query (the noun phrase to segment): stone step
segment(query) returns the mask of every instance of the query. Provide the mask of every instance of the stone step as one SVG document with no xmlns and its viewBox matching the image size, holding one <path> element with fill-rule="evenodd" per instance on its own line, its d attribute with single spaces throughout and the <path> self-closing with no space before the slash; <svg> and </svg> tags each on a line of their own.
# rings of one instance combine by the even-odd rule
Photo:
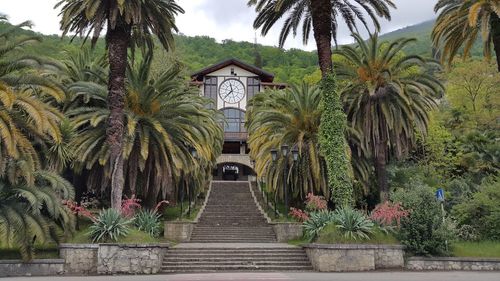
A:
<svg viewBox="0 0 500 281">
<path fill-rule="evenodd" d="M 306 254 L 302 251 L 303 252 L 272 252 L 268 253 L 262 252 L 253 252 L 241 251 L 232 253 L 224 252 L 197 252 L 199 253 L 192 252 L 172 251 L 168 251 L 166 258 L 180 257 L 189 258 L 221 258 L 223 259 L 229 257 L 233 259 L 240 258 L 263 258 L 267 259 L 278 258 L 305 258 Z"/>
<path fill-rule="evenodd" d="M 305 266 L 301 265 L 205 265 L 201 266 L 183 265 L 182 266 L 178 265 L 179 266 L 169 266 L 162 267 L 162 273 L 185 272 L 207 272 L 230 271 L 292 271 L 311 271 L 312 267 L 309 265 Z"/>
<path fill-rule="evenodd" d="M 254 265 L 277 266 L 310 266 L 310 261 L 292 261 L 270 260 L 266 261 L 248 260 L 242 260 L 238 261 L 230 260 L 232 261 L 225 260 L 220 261 L 191 261 L 188 263 L 192 266 L 210 266 L 221 265 L 225 266 L 232 265 Z M 167 261 L 162 263 L 163 267 L 178 266 L 182 266 L 186 263 L 182 262 Z"/>
</svg>

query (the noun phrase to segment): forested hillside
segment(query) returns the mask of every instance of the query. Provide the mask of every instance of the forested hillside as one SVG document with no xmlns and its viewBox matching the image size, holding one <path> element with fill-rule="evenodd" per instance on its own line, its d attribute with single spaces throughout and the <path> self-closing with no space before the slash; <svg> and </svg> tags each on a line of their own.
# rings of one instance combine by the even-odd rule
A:
<svg viewBox="0 0 500 281">
<path fill-rule="evenodd" d="M 213 38 L 206 36 L 197 36 L 193 37 L 182 35 L 176 35 L 176 48 L 174 52 L 167 54 L 158 47 L 152 68 L 162 68 L 167 64 L 165 60 L 169 61 L 178 60 L 186 67 L 184 71 L 186 76 L 197 70 L 230 57 L 234 57 L 258 66 L 274 74 L 277 82 L 300 83 L 303 78 L 313 73 L 317 68 L 317 58 L 315 53 L 296 49 L 284 50 L 276 47 L 259 45 L 247 42 L 236 42 L 229 39 L 219 43 Z M 65 52 L 75 52 L 79 50 L 82 40 L 77 37 L 72 44 L 68 38 L 63 39 L 54 35 L 44 35 L 21 29 L 17 29 L 12 36 L 39 36 L 42 42 L 34 46 L 29 46 L 24 50 L 31 54 L 61 59 Z M 426 56 L 430 56 L 432 52 L 430 36 L 434 20 L 411 26 L 385 34 L 380 38 L 386 40 L 393 40 L 400 37 L 413 37 L 418 40 L 406 49 L 407 52 Z M 104 49 L 104 40 L 98 42 L 95 52 L 97 55 L 102 54 Z M 475 56 L 481 56 L 482 52 L 479 41 L 471 52 Z M 0 32 L 13 27 L 6 23 L 0 23 Z"/>
</svg>

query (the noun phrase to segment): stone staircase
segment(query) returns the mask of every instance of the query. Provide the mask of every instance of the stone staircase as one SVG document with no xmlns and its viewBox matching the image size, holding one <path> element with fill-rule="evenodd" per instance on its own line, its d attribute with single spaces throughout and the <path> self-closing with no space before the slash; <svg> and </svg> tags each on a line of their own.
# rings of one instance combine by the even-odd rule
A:
<svg viewBox="0 0 500 281">
<path fill-rule="evenodd" d="M 213 182 L 207 203 L 191 235 L 190 243 L 181 243 L 168 250 L 163 258 L 162 273 L 237 271 L 305 271 L 313 269 L 305 252 L 302 248 L 286 244 L 276 243 L 276 237 L 272 227 L 268 224 L 266 219 L 260 212 L 251 193 L 248 182 Z"/>
<path fill-rule="evenodd" d="M 290 246 L 285 244 L 256 244 L 252 245 L 248 244 L 192 244 L 186 243 L 189 247 L 182 247 L 185 245 L 179 245 L 171 249 L 169 249 L 163 260 L 162 273 L 197 272 L 238 271 L 308 271 L 312 269 L 309 259 L 302 248 Z"/>
<path fill-rule="evenodd" d="M 271 243 L 277 241 L 273 230 L 259 210 L 250 191 L 248 182 L 231 182 L 213 182 L 211 192 L 204 210 L 191 236 L 191 242 L 204 243 L 215 243 L 219 242 L 240 243 Z"/>
</svg>

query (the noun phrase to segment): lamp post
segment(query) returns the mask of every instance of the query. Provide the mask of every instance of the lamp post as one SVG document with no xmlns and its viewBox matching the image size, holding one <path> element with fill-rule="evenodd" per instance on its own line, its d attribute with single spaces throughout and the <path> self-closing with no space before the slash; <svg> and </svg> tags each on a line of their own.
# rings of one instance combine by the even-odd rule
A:
<svg viewBox="0 0 500 281">
<path fill-rule="evenodd" d="M 189 200 L 188 216 L 192 215 L 191 214 L 191 207 L 192 197 L 194 190 L 194 172 L 193 172 L 191 181 L 190 182 L 188 194 Z M 198 159 L 198 155 L 196 149 L 192 147 L 190 149 L 190 153 L 194 160 L 196 160 Z"/>
<path fill-rule="evenodd" d="M 288 218 L 289 203 L 288 192 L 287 182 L 288 176 L 288 166 L 289 146 L 285 144 L 281 146 L 281 155 L 283 156 L 284 160 L 283 182 L 284 204 L 285 202 L 285 217 Z M 291 151 L 294 163 L 298 160 L 299 152 L 295 147 L 294 147 Z M 273 162 L 275 162 L 278 158 L 278 150 L 276 149 L 272 149 L 271 154 Z M 275 211 L 276 209 L 276 202 L 275 204 Z"/>
</svg>

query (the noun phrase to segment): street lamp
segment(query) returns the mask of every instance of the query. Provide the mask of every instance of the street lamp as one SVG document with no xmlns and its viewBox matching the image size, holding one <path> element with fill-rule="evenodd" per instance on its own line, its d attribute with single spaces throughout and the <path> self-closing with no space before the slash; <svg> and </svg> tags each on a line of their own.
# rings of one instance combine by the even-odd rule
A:
<svg viewBox="0 0 500 281">
<path fill-rule="evenodd" d="M 289 147 L 286 143 L 281 146 L 281 154 L 284 158 L 283 184 L 283 188 L 285 205 L 285 216 L 288 217 L 289 202 L 288 197 L 287 178 L 288 180 L 288 165 Z M 291 151 L 293 159 L 294 162 L 298 161 L 299 153 L 299 151 L 294 147 Z M 271 149 L 271 155 L 273 162 L 276 162 L 278 158 L 278 150 L 276 149 Z M 275 212 L 276 210 L 276 203 L 275 205 Z"/>
</svg>

